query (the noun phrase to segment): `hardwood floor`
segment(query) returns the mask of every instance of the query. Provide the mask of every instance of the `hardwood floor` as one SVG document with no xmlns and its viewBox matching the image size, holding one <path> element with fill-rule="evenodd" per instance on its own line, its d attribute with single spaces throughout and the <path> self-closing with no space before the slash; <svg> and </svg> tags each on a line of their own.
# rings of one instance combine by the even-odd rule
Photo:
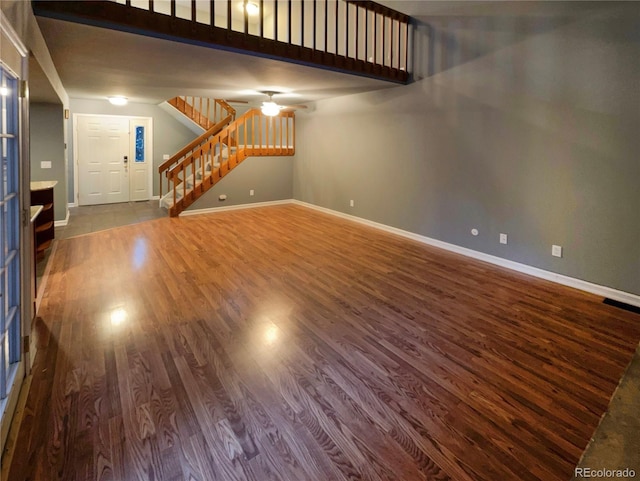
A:
<svg viewBox="0 0 640 481">
<path fill-rule="evenodd" d="M 197 480 L 316 481 L 371 480 L 549 481 L 568 480 L 640 338 L 640 316 L 602 304 L 600 298 L 436 249 L 297 206 L 290 205 L 152 221 L 59 241 L 40 312 L 38 357 L 8 480 L 99 480 L 104 481 Z"/>
</svg>

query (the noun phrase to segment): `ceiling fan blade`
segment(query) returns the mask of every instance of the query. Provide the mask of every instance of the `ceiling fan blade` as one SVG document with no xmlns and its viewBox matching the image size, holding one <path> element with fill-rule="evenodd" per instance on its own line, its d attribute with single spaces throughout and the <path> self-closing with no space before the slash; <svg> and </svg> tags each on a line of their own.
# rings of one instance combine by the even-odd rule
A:
<svg viewBox="0 0 640 481">
<path fill-rule="evenodd" d="M 224 100 L 228 103 L 248 104 L 251 102 L 245 100 L 237 99 L 226 99 Z"/>
<path fill-rule="evenodd" d="M 307 105 L 303 104 L 296 104 L 294 105 L 282 105 L 281 108 L 283 110 L 290 110 L 307 109 L 308 107 Z"/>
</svg>

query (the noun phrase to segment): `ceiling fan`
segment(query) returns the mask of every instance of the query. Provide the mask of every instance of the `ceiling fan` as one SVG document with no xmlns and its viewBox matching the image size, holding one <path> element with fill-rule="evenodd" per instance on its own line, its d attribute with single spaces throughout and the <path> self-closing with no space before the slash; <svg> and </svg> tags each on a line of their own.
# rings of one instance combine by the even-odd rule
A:
<svg viewBox="0 0 640 481">
<path fill-rule="evenodd" d="M 273 96 L 276 95 L 281 94 L 281 92 L 271 91 L 261 91 L 260 93 L 268 96 L 268 101 L 263 101 L 260 107 L 262 113 L 267 116 L 277 116 L 282 111 L 287 111 L 299 109 L 306 109 L 307 105 L 302 104 L 292 105 L 281 105 L 273 100 Z M 236 99 L 230 99 L 226 102 L 233 103 L 251 104 L 248 101 Z"/>
</svg>

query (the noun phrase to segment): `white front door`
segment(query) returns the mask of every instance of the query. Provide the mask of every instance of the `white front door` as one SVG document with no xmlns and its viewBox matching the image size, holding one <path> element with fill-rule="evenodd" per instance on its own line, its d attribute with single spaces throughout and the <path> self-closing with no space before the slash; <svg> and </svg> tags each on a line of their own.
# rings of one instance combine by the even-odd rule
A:
<svg viewBox="0 0 640 481">
<path fill-rule="evenodd" d="M 129 124 L 129 118 L 113 116 L 89 116 L 79 115 L 77 125 L 78 193 L 79 205 L 89 205 L 126 202 L 130 200 L 129 189 L 129 157 L 130 153 Z"/>
<path fill-rule="evenodd" d="M 75 132 L 75 155 L 77 170 L 75 189 L 79 205 L 89 205 L 149 200 L 152 196 L 152 168 L 153 164 L 152 145 L 152 118 L 85 114 L 75 114 L 74 118 Z"/>
</svg>

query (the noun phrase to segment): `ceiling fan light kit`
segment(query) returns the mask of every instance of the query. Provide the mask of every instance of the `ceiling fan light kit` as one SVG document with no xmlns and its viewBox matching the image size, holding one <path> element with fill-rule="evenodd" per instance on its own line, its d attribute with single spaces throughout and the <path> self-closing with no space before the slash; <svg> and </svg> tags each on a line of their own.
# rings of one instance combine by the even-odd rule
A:
<svg viewBox="0 0 640 481">
<path fill-rule="evenodd" d="M 274 102 L 272 98 L 277 92 L 270 91 L 266 91 L 262 92 L 269 97 L 268 101 L 263 102 L 261 109 L 262 113 L 267 116 L 276 116 L 280 113 L 281 107 L 275 102 Z"/>
<path fill-rule="evenodd" d="M 264 115 L 269 116 L 277 116 L 280 112 L 280 106 L 276 103 L 272 101 L 267 101 L 269 102 L 263 102 L 261 109 L 261 111 Z"/>
<path fill-rule="evenodd" d="M 260 109 L 263 115 L 270 116 L 277 116 L 280 112 L 301 109 L 306 109 L 307 105 L 302 104 L 292 105 L 281 105 L 273 100 L 273 96 L 283 94 L 283 92 L 271 91 L 261 91 L 256 93 L 268 96 L 268 100 L 262 102 Z M 227 102 L 245 104 L 252 104 L 248 101 L 243 99 L 227 99 Z M 254 90 L 248 93 L 250 94 L 254 94 Z"/>
</svg>

